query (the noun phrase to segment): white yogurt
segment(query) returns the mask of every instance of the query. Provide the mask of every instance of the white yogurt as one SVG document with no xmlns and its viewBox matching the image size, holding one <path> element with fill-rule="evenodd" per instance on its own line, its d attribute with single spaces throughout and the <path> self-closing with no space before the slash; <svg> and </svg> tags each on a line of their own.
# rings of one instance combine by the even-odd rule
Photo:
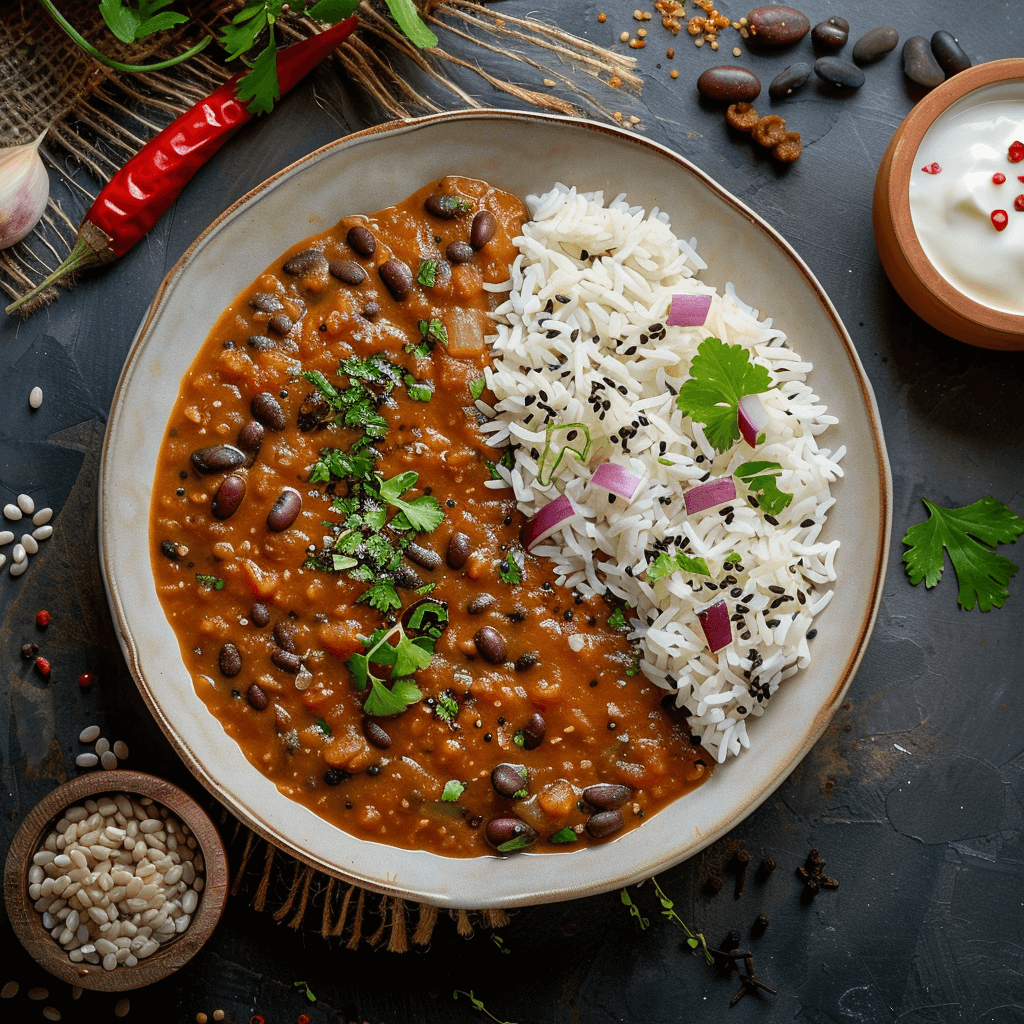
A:
<svg viewBox="0 0 1024 1024">
<path fill-rule="evenodd" d="M 957 101 L 937 117 L 924 136 L 916 155 L 909 188 L 911 216 L 915 231 L 928 260 L 949 284 L 976 302 L 1007 313 L 1024 315 L 1024 212 L 1014 209 L 1015 198 L 1024 194 L 1024 161 L 1013 163 L 1008 156 L 1011 143 L 1024 141 L 1024 78 L 979 88 Z M 1004 211 L 1006 228 L 997 231 L 992 218 L 994 211 Z M 941 170 L 930 174 L 922 169 L 937 164 Z M 1003 184 L 994 183 L 993 176 L 999 174 L 1006 176 Z"/>
</svg>

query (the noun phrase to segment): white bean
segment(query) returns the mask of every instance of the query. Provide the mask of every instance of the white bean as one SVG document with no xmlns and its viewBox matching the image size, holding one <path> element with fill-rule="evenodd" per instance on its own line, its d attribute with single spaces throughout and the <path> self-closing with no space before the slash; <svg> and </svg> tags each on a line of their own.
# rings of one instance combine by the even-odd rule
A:
<svg viewBox="0 0 1024 1024">
<path fill-rule="evenodd" d="M 20 542 L 25 551 L 29 554 L 34 554 L 38 552 L 39 548 L 37 540 L 33 537 L 31 533 L 27 533 L 22 535 Z"/>
<path fill-rule="evenodd" d="M 53 533 L 53 527 L 50 525 L 44 525 L 35 528 L 32 532 L 31 536 L 37 541 L 44 541 L 50 538 Z"/>
<path fill-rule="evenodd" d="M 40 526 L 48 524 L 53 514 L 53 509 L 46 507 L 36 511 L 32 518 L 32 521 L 35 526 Z"/>
<path fill-rule="evenodd" d="M 21 519 L 23 514 L 20 508 L 15 504 L 9 503 L 3 507 L 3 513 L 6 518 L 11 521 L 17 521 Z"/>
<path fill-rule="evenodd" d="M 99 737 L 101 731 L 99 725 L 93 724 L 83 729 L 79 735 L 79 741 L 85 744 L 94 743 Z"/>
<path fill-rule="evenodd" d="M 20 511 L 27 515 L 32 515 L 35 510 L 35 504 L 30 495 L 22 493 L 18 495 L 17 502 Z"/>
</svg>

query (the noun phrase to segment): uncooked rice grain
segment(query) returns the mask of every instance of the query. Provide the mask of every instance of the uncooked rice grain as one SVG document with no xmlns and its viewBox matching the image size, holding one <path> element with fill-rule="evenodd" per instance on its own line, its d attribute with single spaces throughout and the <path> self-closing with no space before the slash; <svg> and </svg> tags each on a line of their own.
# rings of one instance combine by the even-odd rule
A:
<svg viewBox="0 0 1024 1024">
<path fill-rule="evenodd" d="M 532 219 L 524 225 L 509 292 L 494 314 L 497 334 L 490 339 L 494 362 L 484 375 L 497 400 L 493 406 L 477 401 L 493 444 L 515 448 L 513 468 L 498 467 L 494 487 L 512 486 L 520 510 L 529 516 L 563 493 L 577 513 L 555 534 L 531 550 L 554 561 L 559 582 L 586 595 L 607 595 L 631 610 L 631 638 L 639 642 L 642 672 L 675 695 L 693 733 L 719 762 L 749 746 L 747 719 L 760 716 L 781 682 L 810 664 L 811 622 L 831 599 L 838 540 L 821 539 L 845 449 L 820 448 L 817 438 L 835 422 L 805 379 L 813 367 L 788 345 L 784 334 L 738 298 L 730 284 L 721 294 L 694 276 L 705 267 L 694 246 L 673 234 L 665 213 L 630 206 L 622 195 L 605 205 L 602 193 L 585 194 L 559 184 L 545 195 L 527 197 Z M 774 387 L 760 397 L 769 417 L 766 441 L 753 452 L 742 440 L 723 453 L 716 452 L 699 424 L 684 416 L 674 400 L 702 340 L 712 335 L 731 345 L 741 344 L 769 373 Z M 794 497 L 777 516 L 767 516 L 737 478 L 737 499 L 727 513 L 687 517 L 681 495 L 687 488 L 710 478 L 732 475 L 740 464 L 757 459 L 779 463 L 778 487 Z M 630 502 L 587 485 L 594 468 L 609 460 L 627 468 L 643 480 Z M 731 607 L 734 642 L 712 655 L 696 616 L 723 598 Z M 666 327 L 672 295 L 687 292 L 713 297 L 704 327 Z M 650 586 L 644 572 L 662 551 L 705 559 L 713 580 L 679 571 Z M 549 470 L 559 446 L 549 427 L 582 423 L 592 442 L 585 462 L 568 452 Z"/>
</svg>

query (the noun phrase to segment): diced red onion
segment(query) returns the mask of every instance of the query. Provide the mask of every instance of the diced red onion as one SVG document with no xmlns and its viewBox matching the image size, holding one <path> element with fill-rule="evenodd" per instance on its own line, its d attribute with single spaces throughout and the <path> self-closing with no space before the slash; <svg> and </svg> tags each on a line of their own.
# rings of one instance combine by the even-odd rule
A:
<svg viewBox="0 0 1024 1024">
<path fill-rule="evenodd" d="M 641 477 L 622 466 L 611 462 L 606 462 L 598 466 L 594 471 L 591 478 L 591 484 L 622 497 L 626 499 L 632 499 L 641 482 Z"/>
<path fill-rule="evenodd" d="M 724 601 L 719 601 L 697 615 L 710 649 L 713 653 L 732 643 L 732 630 L 728 607 Z"/>
<path fill-rule="evenodd" d="M 520 539 L 527 550 L 546 539 L 554 533 L 567 521 L 577 514 L 568 496 L 562 495 L 544 506 L 525 522 L 521 530 Z"/>
<path fill-rule="evenodd" d="M 685 293 L 672 295 L 671 305 L 666 323 L 670 326 L 701 326 L 705 324 L 712 300 L 712 296 L 708 294 Z"/>
<path fill-rule="evenodd" d="M 738 424 L 741 434 L 746 442 L 752 447 L 756 447 L 767 426 L 769 417 L 758 395 L 753 394 L 740 397 L 738 404 Z"/>
<path fill-rule="evenodd" d="M 684 502 L 687 515 L 692 515 L 726 503 L 736 498 L 736 489 L 735 482 L 732 476 L 713 479 L 688 489 L 683 495 Z"/>
</svg>

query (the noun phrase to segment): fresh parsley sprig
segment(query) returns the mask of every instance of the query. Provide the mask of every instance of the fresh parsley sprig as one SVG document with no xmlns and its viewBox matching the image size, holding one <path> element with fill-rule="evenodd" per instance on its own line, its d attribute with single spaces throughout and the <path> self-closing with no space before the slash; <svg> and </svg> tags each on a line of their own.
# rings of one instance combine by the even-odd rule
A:
<svg viewBox="0 0 1024 1024">
<path fill-rule="evenodd" d="M 729 345 L 714 337 L 709 337 L 699 345 L 697 354 L 691 364 L 691 378 L 680 387 L 676 401 L 680 410 L 692 419 L 704 425 L 706 438 L 718 452 L 726 452 L 740 436 L 738 421 L 738 400 L 746 395 L 763 393 L 771 389 L 772 383 L 767 369 L 760 365 L 752 363 L 748 351 L 741 345 Z"/>
<path fill-rule="evenodd" d="M 411 638 L 405 632 L 401 624 L 397 624 L 389 629 L 378 629 L 364 642 L 364 652 L 351 655 L 347 663 L 354 688 L 362 693 L 370 686 L 370 692 L 364 701 L 363 710 L 367 715 L 381 717 L 399 714 L 422 699 L 422 693 L 412 677 L 414 672 L 429 665 L 434 647 L 434 640 L 426 636 Z M 390 669 L 390 689 L 383 673 L 374 672 L 373 665 L 379 665 Z"/>
<path fill-rule="evenodd" d="M 767 514 L 776 516 L 792 502 L 793 494 L 779 490 L 776 479 L 783 469 L 780 464 L 768 461 L 753 461 L 744 463 L 734 471 L 734 476 L 746 483 L 751 492 L 757 495 L 760 508 Z"/>
<path fill-rule="evenodd" d="M 928 520 L 911 527 L 904 536 L 903 543 L 909 547 L 902 557 L 911 583 L 916 586 L 923 578 L 927 589 L 938 585 L 944 569 L 944 549 L 949 555 L 959 583 L 958 606 L 969 611 L 977 605 L 982 612 L 995 607 L 1002 608 L 1009 594 L 1008 583 L 1019 567 L 994 551 L 998 543 L 1014 543 L 1024 530 L 1024 521 L 994 497 L 988 496 L 968 506 L 960 508 L 944 508 L 922 498 L 930 514 Z"/>
<path fill-rule="evenodd" d="M 673 555 L 663 551 L 647 568 L 645 577 L 648 584 L 653 584 L 679 571 L 695 575 L 712 576 L 704 558 L 689 556 L 677 551 Z"/>
</svg>

